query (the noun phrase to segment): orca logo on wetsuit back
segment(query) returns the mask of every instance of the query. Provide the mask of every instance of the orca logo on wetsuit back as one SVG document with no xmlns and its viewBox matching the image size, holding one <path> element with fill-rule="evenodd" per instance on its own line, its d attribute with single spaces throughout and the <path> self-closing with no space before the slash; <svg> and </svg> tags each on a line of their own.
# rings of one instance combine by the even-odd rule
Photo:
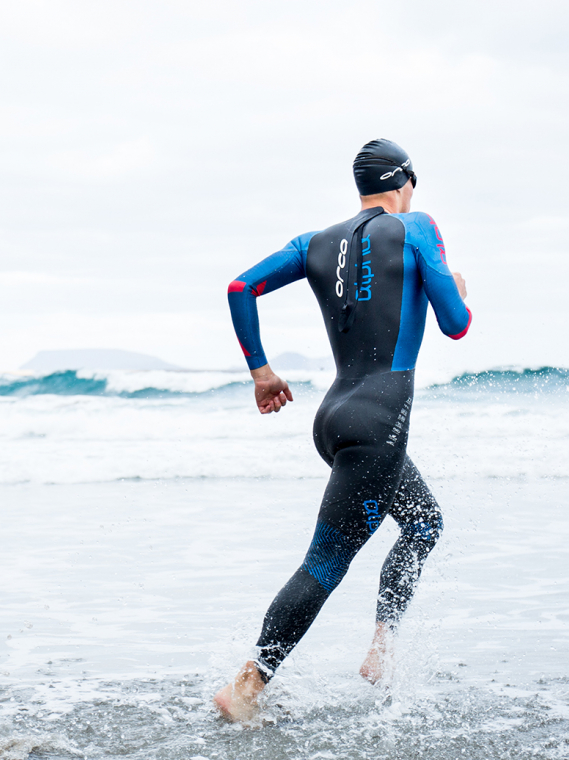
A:
<svg viewBox="0 0 569 760">
<path fill-rule="evenodd" d="M 371 300 L 371 282 L 374 275 L 371 269 L 369 260 L 362 260 L 362 276 L 361 289 L 356 291 L 356 300 L 363 301 Z M 344 279 L 342 278 L 343 270 L 346 265 L 346 258 L 348 243 L 347 239 L 342 239 L 338 256 L 336 291 L 337 296 L 341 298 L 344 292 Z M 362 257 L 362 258 L 371 253 L 371 248 L 370 237 L 362 238 Z M 363 247 L 364 243 L 367 247 Z"/>
<path fill-rule="evenodd" d="M 342 297 L 344 290 L 343 286 L 344 280 L 341 276 L 341 270 L 345 269 L 346 261 L 346 257 L 348 246 L 348 242 L 346 239 L 342 239 L 340 246 L 340 251 L 338 255 L 338 266 L 336 272 L 337 276 L 336 289 L 336 293 L 338 297 Z"/>
</svg>

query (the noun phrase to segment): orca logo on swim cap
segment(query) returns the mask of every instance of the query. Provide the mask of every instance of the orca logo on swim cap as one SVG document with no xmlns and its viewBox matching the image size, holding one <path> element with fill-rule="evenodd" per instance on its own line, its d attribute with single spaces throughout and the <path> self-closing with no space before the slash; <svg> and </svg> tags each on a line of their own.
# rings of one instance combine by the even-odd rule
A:
<svg viewBox="0 0 569 760">
<path fill-rule="evenodd" d="M 384 180 L 388 179 L 392 177 L 398 172 L 402 172 L 406 167 L 410 165 L 411 161 L 408 158 L 402 165 L 401 163 L 401 167 L 397 167 L 394 171 L 385 173 L 380 177 L 380 180 Z"/>
<path fill-rule="evenodd" d="M 361 196 L 372 195 L 402 188 L 410 178 L 415 188 L 416 179 L 411 160 L 407 153 L 398 145 L 386 139 L 378 139 L 367 143 L 360 151 L 356 157 L 353 167 L 354 176 L 358 190 Z"/>
</svg>

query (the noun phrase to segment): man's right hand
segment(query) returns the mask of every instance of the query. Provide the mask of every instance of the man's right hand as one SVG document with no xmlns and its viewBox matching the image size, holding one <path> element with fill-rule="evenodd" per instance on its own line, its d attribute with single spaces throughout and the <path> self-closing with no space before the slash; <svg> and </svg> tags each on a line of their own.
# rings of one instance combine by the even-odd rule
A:
<svg viewBox="0 0 569 760">
<path fill-rule="evenodd" d="M 293 397 L 287 383 L 276 375 L 267 364 L 260 368 L 250 371 L 255 383 L 255 397 L 257 405 L 261 414 L 267 414 L 273 412 L 279 412 L 282 407 L 286 405 L 287 400 L 293 402 Z"/>
<path fill-rule="evenodd" d="M 458 289 L 459 293 L 463 300 L 467 297 L 467 293 L 465 281 L 461 274 L 457 272 L 453 272 L 452 274 Z"/>
</svg>

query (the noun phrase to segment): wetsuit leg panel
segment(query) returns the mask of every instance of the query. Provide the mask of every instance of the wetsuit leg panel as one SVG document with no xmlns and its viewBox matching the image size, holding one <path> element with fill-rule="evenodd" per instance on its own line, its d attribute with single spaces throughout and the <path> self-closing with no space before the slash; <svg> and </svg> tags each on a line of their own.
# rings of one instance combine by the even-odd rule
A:
<svg viewBox="0 0 569 760">
<path fill-rule="evenodd" d="M 268 678 L 305 634 L 327 598 L 341 581 L 358 551 L 378 528 L 391 507 L 401 482 L 406 460 L 406 447 L 412 391 L 412 373 L 389 373 L 365 379 L 356 386 L 350 381 L 337 382 L 321 407 L 315 426 L 319 451 L 332 465 L 332 473 L 324 494 L 313 538 L 302 566 L 275 598 L 265 617 L 260 638 L 258 663 L 262 673 Z"/>
<path fill-rule="evenodd" d="M 434 547 L 443 529 L 442 515 L 438 504 L 411 460 L 407 456 L 402 479 L 389 513 L 397 522 L 401 530 L 401 534 L 389 553 L 382 568 L 377 607 L 377 621 L 385 623 L 394 628 L 398 624 L 414 593 L 424 564 L 430 552 Z"/>
<path fill-rule="evenodd" d="M 261 634 L 257 644 L 259 648 L 258 665 L 267 678 L 271 675 L 302 638 L 316 617 L 328 597 L 341 581 L 358 551 L 378 528 L 388 511 L 400 480 L 405 458 L 404 447 L 397 449 L 389 445 L 381 457 L 373 447 L 352 447 L 339 451 L 336 455 L 332 474 L 324 496 L 313 538 L 302 565 L 273 601 L 265 617 Z"/>
<path fill-rule="evenodd" d="M 261 633 L 257 645 L 260 651 L 257 659 L 263 671 L 269 678 L 285 658 L 305 634 L 319 612 L 330 593 L 310 574 L 301 567 L 280 591 L 270 606 L 265 616 Z"/>
<path fill-rule="evenodd" d="M 402 477 L 405 460 L 404 441 L 399 447 L 393 447 L 386 444 L 382 446 L 351 446 L 337 452 L 331 476 L 327 485 L 317 521 L 327 524 L 350 538 L 352 543 L 358 543 L 360 548 L 381 524 L 391 505 Z"/>
</svg>

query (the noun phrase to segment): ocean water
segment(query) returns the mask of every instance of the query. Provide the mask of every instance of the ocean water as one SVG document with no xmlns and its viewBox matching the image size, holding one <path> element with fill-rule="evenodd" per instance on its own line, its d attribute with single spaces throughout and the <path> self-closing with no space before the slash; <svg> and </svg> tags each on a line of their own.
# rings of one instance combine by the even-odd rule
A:
<svg viewBox="0 0 569 760">
<path fill-rule="evenodd" d="M 288 373 L 296 401 L 278 415 L 258 415 L 245 373 L 114 372 L 0 376 L 0 491 L 3 525 L 0 589 L 3 627 L 0 636 L 0 758 L 128 757 L 209 760 L 352 758 L 442 760 L 504 758 L 569 758 L 569 523 L 568 512 L 569 370 L 496 370 L 437 383 L 420 375 L 412 416 L 409 451 L 442 504 L 446 532 L 427 563 L 419 589 L 398 634 L 389 687 L 371 687 L 357 675 L 373 631 L 375 598 L 381 564 L 398 532 L 388 520 L 360 553 L 315 623 L 268 688 L 260 725 L 248 728 L 226 724 L 211 707 L 211 697 L 249 657 L 268 603 L 301 561 L 309 541 L 328 472 L 311 444 L 312 418 L 332 377 L 323 373 Z"/>
</svg>

